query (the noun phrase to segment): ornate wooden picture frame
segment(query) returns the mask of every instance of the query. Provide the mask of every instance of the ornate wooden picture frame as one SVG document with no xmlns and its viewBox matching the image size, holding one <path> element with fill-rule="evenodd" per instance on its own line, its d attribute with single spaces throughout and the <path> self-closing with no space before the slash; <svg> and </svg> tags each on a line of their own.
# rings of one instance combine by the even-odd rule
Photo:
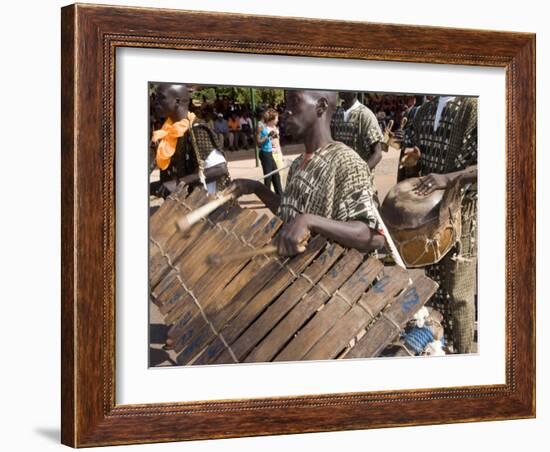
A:
<svg viewBox="0 0 550 452">
<path fill-rule="evenodd" d="M 62 443 L 77 447 L 387 427 L 535 417 L 535 38 L 534 34 L 256 16 L 85 5 L 76 4 L 62 8 L 62 404 Z M 115 157 L 115 82 L 116 48 L 135 47 L 408 62 L 470 65 L 506 68 L 506 383 L 495 385 L 232 400 L 134 405 L 117 405 L 115 401 Z"/>
</svg>

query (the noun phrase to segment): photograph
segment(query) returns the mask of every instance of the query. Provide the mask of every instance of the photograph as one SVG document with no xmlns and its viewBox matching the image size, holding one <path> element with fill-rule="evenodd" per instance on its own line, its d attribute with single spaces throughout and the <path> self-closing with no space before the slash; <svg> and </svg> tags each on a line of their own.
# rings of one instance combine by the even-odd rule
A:
<svg viewBox="0 0 550 452">
<path fill-rule="evenodd" d="M 353 449 L 358 444 L 419 448 L 431 440 L 457 450 L 493 437 L 501 450 L 519 449 L 540 432 L 540 344 L 537 305 L 537 264 L 545 255 L 537 251 L 537 196 L 536 159 L 537 130 L 544 121 L 536 113 L 543 22 L 524 9 L 502 6 L 496 16 L 490 6 L 477 4 L 448 13 L 434 4 L 429 8 L 409 8 L 404 1 L 394 8 L 348 8 L 317 4 L 315 10 L 295 2 L 242 6 L 165 3 L 123 5 L 73 4 L 41 17 L 62 33 L 50 30 L 16 61 L 50 61 L 41 41 L 50 41 L 60 58 L 44 96 L 58 93 L 55 111 L 32 123 L 60 142 L 58 165 L 40 145 L 35 152 L 40 169 L 30 180 L 43 181 L 43 174 L 61 174 L 57 197 L 60 250 L 34 226 L 47 216 L 14 197 L 14 204 L 33 215 L 8 237 L 41 238 L 33 250 L 53 245 L 60 261 L 58 277 L 45 279 L 60 292 L 60 309 L 53 309 L 38 296 L 32 305 L 42 325 L 30 328 L 55 346 L 55 355 L 34 354 L 28 365 L 55 368 L 55 379 L 36 383 L 36 370 L 29 369 L 25 394 L 16 394 L 15 412 L 28 413 L 24 402 L 38 390 L 55 409 L 35 411 L 42 440 L 53 424 L 63 445 L 77 448 L 186 441 L 190 447 L 228 438 L 241 451 L 241 438 L 250 437 L 251 450 L 284 449 L 287 434 L 291 450 L 307 449 L 306 438 L 319 433 L 323 449 Z M 29 136 L 28 111 L 14 122 L 13 106 L 22 106 L 19 89 L 8 90 L 11 136 Z M 6 261 L 19 275 L 17 290 L 29 286 L 27 266 Z M 14 430 L 14 443 L 30 436 L 23 430 Z M 18 337 L 22 322 L 15 322 L 11 337 Z M 20 240 L 9 241 L 22 258 Z M 50 214 L 49 204 L 32 203 Z M 48 331 L 60 326 L 60 339 Z M 30 68 L 22 81 L 37 76 Z M 52 190 L 47 182 L 38 191 Z"/>
<path fill-rule="evenodd" d="M 214 85 L 188 82 L 150 81 L 147 88 L 149 118 L 142 118 L 149 137 L 142 150 L 148 153 L 149 215 L 148 233 L 149 367 L 188 366 L 366 358 L 433 357 L 478 353 L 477 224 L 478 97 L 461 94 L 353 91 L 347 90 Z"/>
</svg>

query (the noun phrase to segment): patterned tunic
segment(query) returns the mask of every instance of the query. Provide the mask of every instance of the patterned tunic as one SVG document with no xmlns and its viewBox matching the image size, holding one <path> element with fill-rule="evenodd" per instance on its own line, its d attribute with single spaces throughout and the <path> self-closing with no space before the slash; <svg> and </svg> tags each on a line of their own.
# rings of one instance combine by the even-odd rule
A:
<svg viewBox="0 0 550 452">
<path fill-rule="evenodd" d="M 455 350 L 461 353 L 471 353 L 474 334 L 476 270 L 477 264 L 476 224 L 477 218 L 477 184 L 473 184 L 464 195 L 461 206 L 462 235 L 459 242 L 439 263 L 426 268 L 426 274 L 441 284 L 430 302 L 443 313 L 447 338 L 454 344 Z M 446 104 L 442 112 L 438 128 L 434 132 L 434 124 L 438 102 L 437 98 L 425 104 L 419 109 L 410 126 L 406 130 L 404 145 L 408 147 L 418 146 L 421 150 L 420 167 L 420 176 L 435 173 L 444 174 L 464 169 L 477 163 L 478 146 L 477 141 L 477 101 L 473 98 L 457 97 Z"/>
<path fill-rule="evenodd" d="M 372 156 L 371 146 L 378 142 L 382 142 L 384 138 L 377 120 L 373 112 L 363 104 L 359 104 L 350 111 L 346 122 L 344 119 L 344 109 L 341 107 L 336 110 L 331 121 L 331 130 L 333 139 L 342 142 L 352 148 L 366 161 Z"/>
<path fill-rule="evenodd" d="M 162 182 L 181 178 L 187 175 L 198 172 L 199 166 L 199 158 L 202 162 L 200 163 L 204 166 L 204 162 L 214 149 L 220 149 L 219 144 L 215 135 L 209 127 L 201 123 L 195 122 L 192 128 L 177 141 L 176 150 L 169 167 L 165 170 L 160 172 L 160 178 Z M 229 177 L 225 176 L 216 181 L 217 191 L 222 190 L 228 186 L 230 182 Z"/>
<path fill-rule="evenodd" d="M 379 229 L 375 213 L 374 188 L 371 181 L 371 175 L 368 165 L 349 147 L 339 142 L 333 142 L 316 151 L 307 165 L 303 169 L 301 166 L 304 159 L 303 155 L 295 159 L 289 170 L 285 192 L 282 197 L 278 213 L 279 217 L 286 222 L 291 221 L 297 214 L 308 213 L 339 221 L 362 220 L 372 229 Z"/>
<path fill-rule="evenodd" d="M 421 175 L 432 173 L 444 174 L 464 169 L 469 166 L 477 164 L 477 102 L 475 98 L 456 97 L 448 102 L 442 112 L 438 128 L 434 132 L 434 123 L 438 102 L 437 98 L 423 105 L 416 114 L 410 127 L 406 128 L 405 147 L 417 146 L 421 149 L 420 168 Z"/>
</svg>

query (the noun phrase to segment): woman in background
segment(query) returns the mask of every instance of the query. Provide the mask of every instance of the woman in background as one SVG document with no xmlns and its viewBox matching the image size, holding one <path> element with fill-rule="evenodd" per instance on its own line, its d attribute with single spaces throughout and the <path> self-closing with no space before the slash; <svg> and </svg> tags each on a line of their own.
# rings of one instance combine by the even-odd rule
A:
<svg viewBox="0 0 550 452">
<path fill-rule="evenodd" d="M 273 156 L 273 138 L 278 138 L 278 132 L 269 129 L 269 127 L 276 127 L 278 119 L 278 114 L 275 109 L 270 108 L 264 113 L 261 121 L 259 121 L 256 133 L 256 139 L 260 149 L 259 156 L 261 162 L 264 175 L 276 170 L 277 166 Z M 279 174 L 277 173 L 264 179 L 265 185 L 270 189 L 273 182 L 274 192 L 278 195 L 282 195 L 283 191 Z"/>
<path fill-rule="evenodd" d="M 280 133 L 278 123 L 279 116 L 277 111 L 270 108 L 272 115 L 274 111 L 275 118 L 270 122 L 266 124 L 271 137 L 272 149 L 272 155 L 275 162 L 276 166 L 279 170 L 284 167 L 284 158 L 281 147 L 280 142 Z M 286 171 L 281 171 L 278 175 L 281 180 L 281 186 L 284 187 L 286 180 Z"/>
</svg>

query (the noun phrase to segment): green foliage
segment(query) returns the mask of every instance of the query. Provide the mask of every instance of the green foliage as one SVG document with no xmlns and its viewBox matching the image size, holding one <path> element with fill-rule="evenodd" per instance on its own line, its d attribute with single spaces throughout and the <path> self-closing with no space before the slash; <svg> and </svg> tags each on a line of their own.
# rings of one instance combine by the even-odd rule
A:
<svg viewBox="0 0 550 452">
<path fill-rule="evenodd" d="M 266 104 L 271 105 L 275 105 L 282 102 L 284 99 L 284 89 L 268 88 L 257 88 L 235 87 L 199 87 L 193 92 L 192 97 L 201 101 L 204 95 L 209 102 L 214 102 L 216 98 L 217 93 L 221 99 L 224 95 L 241 105 L 246 104 L 252 105 L 252 94 L 253 92 L 255 105 Z"/>
</svg>

